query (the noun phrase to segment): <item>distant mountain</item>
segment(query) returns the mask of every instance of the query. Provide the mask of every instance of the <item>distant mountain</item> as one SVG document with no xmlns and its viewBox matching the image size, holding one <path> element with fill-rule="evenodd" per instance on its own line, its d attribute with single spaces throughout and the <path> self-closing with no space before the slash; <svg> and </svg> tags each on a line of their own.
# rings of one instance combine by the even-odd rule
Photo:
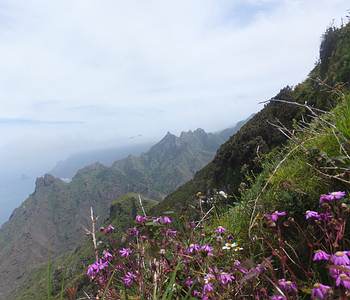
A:
<svg viewBox="0 0 350 300">
<path fill-rule="evenodd" d="M 120 196 L 132 192 L 137 192 L 156 200 L 160 200 L 169 193 L 188 180 L 192 178 L 195 173 L 213 158 L 218 147 L 225 141 L 221 133 L 207 133 L 200 128 L 194 131 L 184 132 L 178 137 L 169 133 L 158 143 L 147 152 L 139 156 L 130 156 L 114 163 L 109 167 L 99 163 L 92 164 L 78 171 L 69 183 L 48 174 L 37 179 L 34 193 L 18 208 L 14 211 L 8 222 L 1 227 L 0 234 L 0 299 L 8 299 L 9 293 L 21 283 L 31 271 L 37 265 L 78 246 L 83 236 L 82 227 L 89 224 L 89 208 L 93 206 L 101 221 L 108 217 L 111 203 Z M 232 135 L 236 129 L 232 127 L 231 131 Z"/>
<path fill-rule="evenodd" d="M 61 178 L 72 178 L 76 173 L 80 169 L 88 165 L 98 162 L 103 164 L 109 166 L 117 160 L 123 159 L 129 155 L 139 155 L 144 152 L 148 150 L 152 145 L 151 143 L 143 143 L 141 144 L 136 144 L 118 147 L 104 149 L 94 150 L 83 152 L 77 153 L 72 155 L 66 159 L 58 162 L 56 165 L 49 173 L 56 177 Z"/>
</svg>

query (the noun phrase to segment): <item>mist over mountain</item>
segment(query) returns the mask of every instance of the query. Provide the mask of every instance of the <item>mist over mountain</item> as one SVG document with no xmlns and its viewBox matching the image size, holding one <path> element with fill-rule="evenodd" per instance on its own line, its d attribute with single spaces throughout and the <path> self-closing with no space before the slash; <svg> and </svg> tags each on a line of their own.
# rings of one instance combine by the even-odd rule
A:
<svg viewBox="0 0 350 300">
<path fill-rule="evenodd" d="M 0 270 L 7 270 L 6 274 L 0 272 L 0 299 L 2 299 L 25 279 L 36 265 L 46 261 L 48 252 L 54 257 L 74 248 L 80 243 L 82 226 L 88 224 L 90 207 L 92 206 L 101 219 L 107 219 L 112 201 L 125 194 L 135 192 L 159 201 L 182 184 L 191 179 L 198 170 L 211 161 L 220 145 L 226 141 L 227 137 L 235 133 L 246 122 L 242 121 L 235 126 L 216 133 L 207 133 L 202 129 L 184 132 L 177 136 L 169 132 L 146 152 L 138 156 L 130 155 L 123 159 L 115 161 L 110 167 L 97 162 L 78 170 L 69 182 L 48 174 L 37 178 L 34 191 L 19 207 L 15 209 L 9 220 L 0 228 L 0 245 L 5 246 L 0 249 L 0 257 L 10 256 L 10 260 L 0 260 Z M 71 171 L 73 163 L 81 163 L 81 157 L 87 157 L 83 154 L 71 158 L 65 165 L 67 169 L 62 168 L 62 172 Z M 23 269 L 21 277 L 13 284 L 8 284 L 16 278 L 19 268 Z M 93 156 L 89 152 L 88 159 Z"/>
<path fill-rule="evenodd" d="M 71 179 L 76 173 L 80 169 L 86 166 L 95 162 L 99 162 L 109 167 L 115 161 L 126 157 L 129 155 L 138 155 L 147 150 L 151 147 L 152 143 L 145 143 L 143 144 L 135 144 L 106 149 L 94 150 L 73 154 L 66 159 L 58 162 L 52 170 L 48 172 L 56 177 L 61 178 L 66 178 Z"/>
</svg>

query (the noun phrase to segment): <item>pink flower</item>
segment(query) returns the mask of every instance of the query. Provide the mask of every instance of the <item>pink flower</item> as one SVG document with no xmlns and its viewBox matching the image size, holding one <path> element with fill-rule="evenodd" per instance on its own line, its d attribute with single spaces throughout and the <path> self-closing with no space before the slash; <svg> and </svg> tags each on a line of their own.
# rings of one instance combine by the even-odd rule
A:
<svg viewBox="0 0 350 300">
<path fill-rule="evenodd" d="M 334 265 L 341 265 L 339 266 L 345 265 L 349 265 L 350 263 L 350 261 L 347 255 L 347 251 L 338 251 L 333 255 L 331 257 L 331 261 L 332 261 Z"/>
<path fill-rule="evenodd" d="M 128 234 L 131 236 L 138 236 L 139 234 L 139 230 L 135 227 L 131 228 L 128 229 Z"/>
<path fill-rule="evenodd" d="M 111 261 L 113 259 L 113 255 L 108 251 L 104 250 L 103 253 L 104 259 L 107 261 Z"/>
<path fill-rule="evenodd" d="M 204 278 L 204 282 L 207 283 L 211 282 L 211 281 L 215 280 L 215 276 L 213 274 L 209 273 L 205 275 Z"/>
<path fill-rule="evenodd" d="M 315 250 L 315 253 L 313 257 L 313 261 L 328 261 L 330 257 L 330 255 L 326 253 L 327 252 L 321 250 L 317 250 L 316 252 Z"/>
<path fill-rule="evenodd" d="M 191 244 L 186 250 L 186 252 L 191 254 L 195 252 L 197 252 L 201 249 L 200 245 L 196 244 Z"/>
<path fill-rule="evenodd" d="M 269 299 L 274 300 L 286 300 L 287 298 L 283 296 L 279 295 L 274 295 Z"/>
<path fill-rule="evenodd" d="M 326 299 L 329 293 L 331 288 L 329 286 L 318 283 L 316 283 L 313 288 L 312 290 L 312 294 L 311 295 L 312 299 L 317 299 L 321 300 Z"/>
<path fill-rule="evenodd" d="M 306 217 L 306 219 L 314 219 L 319 220 L 321 217 L 318 212 L 314 211 L 307 210 L 305 215 Z"/>
<path fill-rule="evenodd" d="M 131 272 L 128 272 L 124 275 L 123 280 L 122 278 L 124 284 L 128 287 L 130 287 L 136 279 L 137 278 L 135 274 Z"/>
<path fill-rule="evenodd" d="M 349 276 L 350 276 L 350 267 L 345 265 L 341 265 L 343 266 L 330 266 L 329 269 L 329 274 L 333 279 L 337 279 L 340 274 L 345 274 Z"/>
<path fill-rule="evenodd" d="M 200 247 L 200 251 L 205 252 L 207 255 L 212 256 L 213 247 L 207 244 L 204 245 Z"/>
<path fill-rule="evenodd" d="M 185 284 L 186 286 L 190 288 L 190 286 L 191 288 L 194 282 L 192 278 L 188 277 L 187 279 L 186 277 Z"/>
<path fill-rule="evenodd" d="M 223 272 L 224 273 L 219 274 L 218 279 L 221 283 L 221 284 L 226 285 L 230 283 L 235 279 L 233 275 Z"/>
<path fill-rule="evenodd" d="M 114 225 L 109 224 L 111 225 L 109 225 L 106 227 L 101 227 L 100 230 L 102 232 L 105 234 L 109 234 L 113 232 L 115 229 L 113 226 Z"/>
<path fill-rule="evenodd" d="M 327 221 L 331 220 L 333 216 L 330 212 L 324 212 L 326 213 L 322 213 L 318 214 L 320 215 L 320 220 Z"/>
<path fill-rule="evenodd" d="M 334 192 L 327 194 L 322 194 L 320 197 L 320 203 L 333 202 L 331 201 L 339 200 L 345 197 L 346 193 L 341 191 L 337 191 L 339 192 Z"/>
<path fill-rule="evenodd" d="M 237 260 L 235 260 L 234 265 L 237 269 L 237 270 L 243 274 L 247 274 L 248 273 L 248 269 L 243 267 L 242 266 L 241 262 Z"/>
<path fill-rule="evenodd" d="M 215 233 L 220 234 L 224 233 L 226 230 L 224 227 L 220 226 L 219 226 L 215 229 Z"/>
<path fill-rule="evenodd" d="M 137 215 L 135 219 L 136 223 L 142 224 L 146 222 L 147 221 L 147 217 L 145 216 Z"/>
<path fill-rule="evenodd" d="M 278 282 L 279 287 L 284 291 L 287 293 L 296 293 L 297 291 L 297 287 L 295 283 L 291 281 L 289 281 L 285 279 L 280 279 Z"/>
<path fill-rule="evenodd" d="M 346 289 L 350 289 L 350 277 L 347 275 L 343 273 L 339 275 L 336 279 L 336 286 L 340 286 L 341 285 L 345 287 Z"/>
<path fill-rule="evenodd" d="M 130 254 L 132 253 L 132 250 L 129 248 L 123 248 L 119 250 L 119 254 L 123 257 L 127 257 L 131 255 Z"/>
<path fill-rule="evenodd" d="M 203 287 L 203 294 L 208 294 L 214 291 L 214 288 L 212 284 L 210 283 L 206 283 Z"/>
<path fill-rule="evenodd" d="M 283 211 L 279 212 L 281 211 L 276 211 L 270 214 L 266 214 L 265 216 L 267 220 L 273 222 L 277 222 L 278 218 L 282 216 L 286 216 L 287 214 L 287 213 Z"/>
<path fill-rule="evenodd" d="M 200 292 L 196 290 L 194 290 L 192 294 L 193 294 L 194 297 L 201 297 L 201 292 Z"/>
<path fill-rule="evenodd" d="M 172 223 L 172 221 L 169 217 L 165 216 L 162 216 L 157 219 L 157 220 L 160 224 L 164 224 L 164 225 Z"/>
<path fill-rule="evenodd" d="M 99 259 L 99 260 L 92 264 L 88 266 L 87 275 L 91 278 L 89 279 L 94 279 L 99 273 L 101 271 L 107 268 L 108 266 L 108 262 L 101 259 Z"/>
</svg>

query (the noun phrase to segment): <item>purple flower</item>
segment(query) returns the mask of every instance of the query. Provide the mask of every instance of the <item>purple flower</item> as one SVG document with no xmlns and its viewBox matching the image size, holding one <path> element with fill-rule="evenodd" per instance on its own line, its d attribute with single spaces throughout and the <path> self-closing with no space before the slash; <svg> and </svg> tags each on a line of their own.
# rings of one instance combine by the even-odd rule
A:
<svg viewBox="0 0 350 300">
<path fill-rule="evenodd" d="M 194 297 L 201 297 L 201 293 L 199 291 L 195 290 L 194 290 L 192 294 L 193 294 Z"/>
<path fill-rule="evenodd" d="M 138 236 L 139 234 L 139 230 L 135 227 L 131 228 L 128 229 L 128 234 L 131 236 Z"/>
<path fill-rule="evenodd" d="M 212 284 L 210 283 L 206 283 L 205 285 L 204 283 L 203 290 L 203 294 L 208 294 L 214 291 L 214 288 Z"/>
<path fill-rule="evenodd" d="M 176 230 L 168 229 L 167 229 L 165 233 L 166 236 L 169 237 L 176 237 L 177 233 L 177 232 Z"/>
<path fill-rule="evenodd" d="M 136 275 L 135 274 L 131 272 L 128 272 L 124 275 L 123 280 L 122 278 L 124 284 L 128 287 L 130 287 L 136 279 Z"/>
<path fill-rule="evenodd" d="M 276 211 L 270 214 L 266 214 L 265 216 L 268 221 L 273 222 L 277 222 L 278 218 L 282 216 L 286 216 L 287 214 L 287 213 L 283 211 L 279 212 L 281 211 Z"/>
<path fill-rule="evenodd" d="M 145 223 L 147 221 L 147 217 L 145 217 L 147 216 L 137 215 L 135 219 L 136 223 L 141 224 Z"/>
<path fill-rule="evenodd" d="M 215 229 L 215 233 L 220 234 L 224 233 L 226 230 L 224 227 L 220 226 L 219 226 Z"/>
<path fill-rule="evenodd" d="M 289 281 L 285 279 L 280 279 L 278 282 L 279 287 L 284 291 L 287 293 L 293 293 L 297 292 L 297 287 L 295 283 L 291 281 Z"/>
<path fill-rule="evenodd" d="M 230 283 L 235 279 L 233 275 L 223 272 L 224 273 L 222 273 L 218 275 L 218 280 L 222 283 L 220 284 L 226 285 Z"/>
<path fill-rule="evenodd" d="M 308 210 L 308 212 L 307 210 L 305 216 L 307 220 L 310 219 L 314 219 L 318 220 L 322 218 L 321 217 L 318 212 L 314 211 L 312 211 Z"/>
<path fill-rule="evenodd" d="M 185 281 L 185 285 L 189 288 L 192 287 L 192 286 L 194 282 L 192 278 L 188 277 Z"/>
<path fill-rule="evenodd" d="M 279 295 L 274 295 L 269 298 L 272 300 L 286 300 L 287 298 L 283 296 Z"/>
<path fill-rule="evenodd" d="M 92 279 L 94 279 L 98 274 L 101 271 L 108 267 L 108 262 L 101 259 L 99 259 L 99 260 L 92 264 L 88 266 L 87 275 Z"/>
<path fill-rule="evenodd" d="M 337 279 L 340 274 L 345 274 L 349 276 L 350 276 L 350 267 L 345 265 L 341 266 L 330 266 L 329 269 L 329 274 L 333 279 Z"/>
<path fill-rule="evenodd" d="M 240 261 L 236 260 L 235 259 L 234 265 L 237 269 L 237 270 L 243 274 L 247 274 L 248 272 L 248 270 L 246 268 L 242 267 L 242 265 Z"/>
<path fill-rule="evenodd" d="M 312 290 L 312 294 L 311 295 L 312 299 L 317 299 L 321 300 L 326 299 L 327 296 L 331 288 L 329 286 L 321 284 L 322 283 L 316 283 L 313 288 Z"/>
<path fill-rule="evenodd" d="M 213 247 L 207 244 L 204 245 L 200 247 L 200 251 L 205 252 L 207 255 L 212 256 Z"/>
<path fill-rule="evenodd" d="M 103 253 L 104 259 L 107 261 L 111 261 L 113 259 L 113 255 L 108 251 L 104 250 Z"/>
<path fill-rule="evenodd" d="M 101 227 L 100 230 L 102 232 L 105 234 L 109 234 L 113 232 L 115 229 L 111 224 L 106 227 Z"/>
<path fill-rule="evenodd" d="M 350 261 L 347 255 L 347 251 L 338 251 L 333 255 L 331 257 L 331 261 L 332 261 L 334 265 L 341 265 L 339 266 L 345 265 L 349 265 L 350 263 Z"/>
<path fill-rule="evenodd" d="M 333 216 L 330 212 L 324 212 L 326 213 L 322 213 L 318 214 L 320 215 L 320 220 L 327 221 L 331 220 Z"/>
<path fill-rule="evenodd" d="M 204 281 L 205 283 L 209 283 L 211 281 L 215 280 L 215 276 L 213 274 L 209 273 L 204 276 Z"/>
<path fill-rule="evenodd" d="M 172 223 L 172 221 L 169 217 L 165 216 L 160 216 L 162 217 L 157 218 L 157 221 L 161 224 L 168 224 Z"/>
<path fill-rule="evenodd" d="M 328 261 L 330 257 L 331 256 L 324 251 L 322 250 L 318 250 L 316 251 L 315 252 L 315 253 L 313 257 L 313 261 Z"/>
<path fill-rule="evenodd" d="M 350 277 L 347 275 L 343 273 L 339 275 L 336 280 L 336 286 L 340 286 L 341 285 L 347 289 L 350 289 Z"/>
<path fill-rule="evenodd" d="M 334 192 L 326 194 L 322 194 L 320 197 L 320 201 L 321 205 L 323 203 L 331 202 L 337 200 L 339 200 L 345 197 L 346 193 L 341 191 L 336 191 L 338 192 Z"/>
<path fill-rule="evenodd" d="M 191 244 L 186 250 L 186 252 L 191 254 L 195 252 L 198 252 L 201 248 L 201 246 L 197 244 Z"/>
<path fill-rule="evenodd" d="M 132 253 L 132 250 L 129 248 L 123 248 L 119 250 L 119 254 L 123 257 L 127 257 L 131 255 L 130 254 Z"/>
</svg>

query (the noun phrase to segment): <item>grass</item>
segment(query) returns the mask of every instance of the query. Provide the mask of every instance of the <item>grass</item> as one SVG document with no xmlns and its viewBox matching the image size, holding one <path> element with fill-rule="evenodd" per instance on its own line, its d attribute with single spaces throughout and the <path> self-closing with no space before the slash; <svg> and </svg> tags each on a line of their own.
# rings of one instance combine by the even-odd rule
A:
<svg viewBox="0 0 350 300">
<path fill-rule="evenodd" d="M 312 122 L 310 127 L 295 135 L 296 141 L 290 141 L 283 149 L 277 149 L 266 156 L 262 162 L 263 170 L 256 178 L 251 176 L 245 180 L 250 184 L 249 188 L 244 190 L 239 197 L 240 203 L 230 209 L 218 219 L 213 221 L 212 227 L 221 225 L 233 231 L 237 240 L 243 244 L 251 244 L 251 237 L 248 233 L 248 229 L 251 224 L 251 216 L 254 202 L 258 197 L 256 215 L 257 219 L 262 218 L 265 213 L 276 210 L 286 210 L 303 220 L 305 210 L 310 209 L 318 204 L 318 195 L 334 190 L 349 190 L 349 184 L 336 179 L 337 171 L 324 171 L 324 167 L 333 166 L 337 168 L 345 167 L 350 164 L 350 159 L 344 151 L 349 148 L 350 128 L 350 96 L 346 95 L 342 102 L 329 114 L 322 117 L 323 120 L 316 120 Z M 289 151 L 298 144 L 302 145 L 284 161 L 274 174 L 273 171 Z M 268 179 L 269 183 L 263 193 L 261 192 Z"/>
</svg>

